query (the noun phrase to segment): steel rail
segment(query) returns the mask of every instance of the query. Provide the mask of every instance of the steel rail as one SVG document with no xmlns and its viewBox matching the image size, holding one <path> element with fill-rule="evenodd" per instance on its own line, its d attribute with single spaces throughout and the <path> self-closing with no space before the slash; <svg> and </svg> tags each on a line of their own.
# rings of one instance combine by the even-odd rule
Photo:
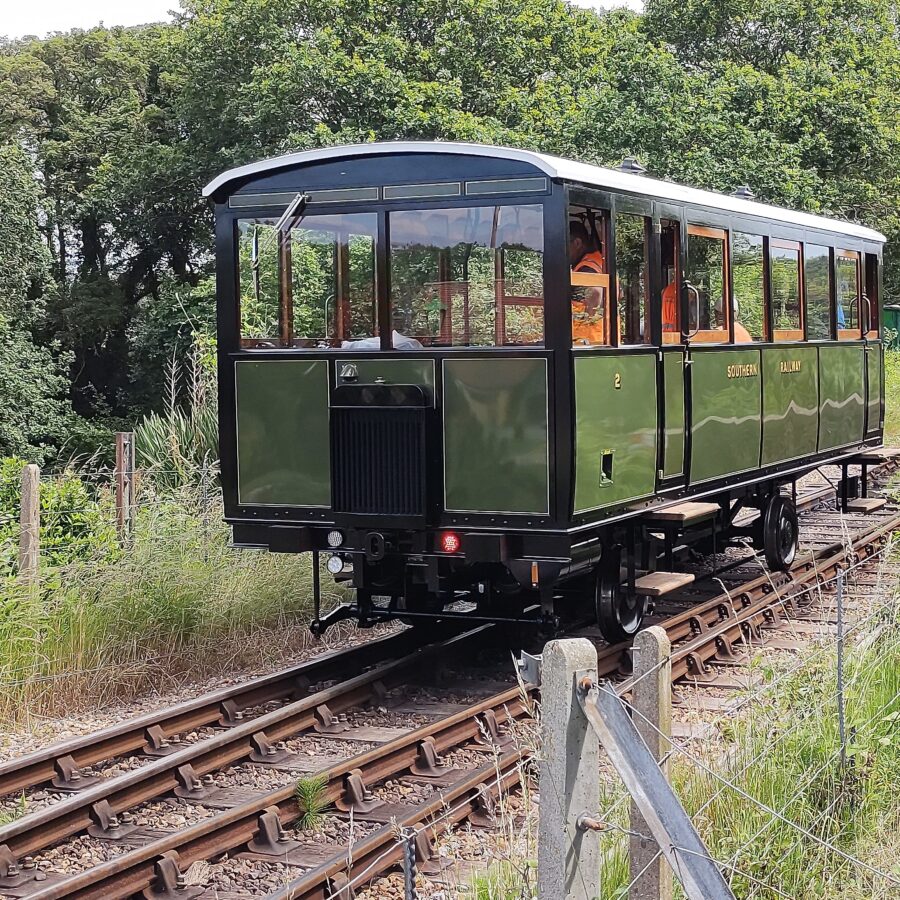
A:
<svg viewBox="0 0 900 900">
<path fill-rule="evenodd" d="M 0 827 L 0 849 L 5 847 L 16 859 L 35 854 L 98 823 L 98 804 L 106 803 L 114 816 L 175 789 L 201 794 L 202 786 L 193 784 L 195 778 L 263 752 L 265 745 L 330 724 L 322 721 L 323 707 L 334 714 L 359 706 L 379 695 L 381 687 L 388 689 L 402 682 L 411 669 L 440 659 L 488 632 L 486 625 L 445 641 L 422 648 L 398 660 L 375 667 L 364 673 L 155 760 L 135 770 L 101 781 L 68 799 Z"/>
<path fill-rule="evenodd" d="M 703 625 L 703 632 L 692 641 L 686 641 L 672 653 L 672 683 L 690 675 L 698 666 L 716 656 L 723 640 L 734 642 L 748 637 L 748 626 L 760 624 L 771 610 L 780 606 L 797 591 L 808 592 L 809 585 L 829 578 L 847 557 L 846 546 L 823 561 L 817 553 L 799 560 L 795 568 L 775 585 L 768 575 L 744 586 L 743 596 L 749 590 L 758 592 L 758 599 L 736 612 L 727 601 L 728 595 L 724 594 L 704 605 L 706 612 L 715 612 L 722 620 L 709 627 Z M 353 847 L 352 859 L 344 848 L 332 858 L 267 896 L 265 900 L 325 900 L 336 893 L 339 897 L 342 884 L 364 874 L 368 882 L 395 867 L 401 860 L 403 849 L 397 838 L 397 827 L 387 826 Z M 851 545 L 855 554 L 874 555 L 876 546 L 892 531 L 900 527 L 900 514 L 896 514 L 856 538 Z M 443 798 L 424 805 L 395 824 L 402 827 L 416 827 L 428 822 L 453 801 L 446 794 Z M 620 665 L 623 645 L 604 648 L 598 655 L 598 675 L 602 677 L 614 674 Z M 489 766 L 476 773 L 459 786 L 459 796 L 487 782 L 501 770 Z M 455 824 L 469 817 L 475 804 L 467 802 L 452 810 L 451 820 Z M 682 630 L 684 615 L 678 615 L 662 623 L 671 637 Z M 510 773 L 502 772 L 504 789 L 511 789 L 519 782 L 518 766 L 513 766 Z M 617 687 L 619 693 L 626 694 L 634 683 L 629 679 Z M 689 619 L 701 611 L 699 607 L 691 610 Z M 343 876 L 342 882 L 334 883 L 335 876 Z"/>
<path fill-rule="evenodd" d="M 76 737 L 0 763 L 0 796 L 13 794 L 48 783 L 64 776 L 64 760 L 78 769 L 143 752 L 154 742 L 167 741 L 176 736 L 207 726 L 231 727 L 242 720 L 244 711 L 272 702 L 298 698 L 309 683 L 341 676 L 347 671 L 376 664 L 388 658 L 401 656 L 428 643 L 414 630 L 407 630 L 356 646 L 328 652 L 281 671 L 232 686 L 121 722 L 96 732 Z M 824 486 L 798 496 L 798 509 L 806 508 L 821 500 L 835 499 L 836 493 L 834 487 Z"/>
<path fill-rule="evenodd" d="M 212 692 L 175 705 L 134 718 L 96 732 L 51 745 L 34 752 L 0 763 L 0 796 L 19 792 L 51 781 L 63 774 L 59 762 L 69 756 L 76 767 L 80 768 L 143 751 L 154 740 L 163 740 L 210 725 L 232 726 L 242 720 L 244 710 L 277 700 L 294 699 L 305 692 L 310 683 L 342 676 L 348 671 L 359 670 L 390 658 L 403 656 L 427 643 L 409 629 L 352 647 L 327 652 L 285 670 Z"/>
<path fill-rule="evenodd" d="M 171 835 L 100 866 L 28 895 L 42 899 L 69 896 L 107 898 L 126 896 L 151 885 L 157 860 L 174 852 L 184 864 L 211 857 L 249 842 L 260 828 L 259 816 L 268 809 L 275 809 L 282 822 L 292 822 L 301 812 L 290 788 L 284 788 L 255 799 L 175 835 Z M 786 595 L 830 575 L 846 556 L 845 549 L 837 542 L 800 558 L 791 573 L 766 574 L 662 622 L 672 639 L 684 642 L 673 654 L 673 680 L 688 673 L 679 665 L 710 649 L 707 660 L 716 654 L 721 639 L 736 640 L 747 636 L 747 625 L 758 624 L 768 611 L 784 603 Z M 435 749 L 441 752 L 478 735 L 477 709 L 492 707 L 499 722 L 525 715 L 526 705 L 517 686 L 469 709 L 368 752 L 324 773 L 328 781 L 322 801 L 333 804 L 343 792 L 343 780 L 356 768 L 370 784 L 400 774 L 416 761 L 418 744 L 426 737 L 435 737 Z M 276 728 L 287 708 L 260 717 L 201 744 L 189 761 L 202 761 L 221 747 L 209 747 L 212 741 L 238 732 L 237 744 L 271 725 Z M 853 552 L 862 554 L 900 525 L 900 515 L 892 515 L 853 540 Z M 626 644 L 601 650 L 600 676 L 619 669 Z M 149 765 L 172 771 L 185 763 L 180 755 L 193 750 L 189 748 Z M 372 672 L 330 690 L 356 690 Z M 88 791 L 76 800 L 82 811 L 98 801 Z M 411 663 L 407 658 L 380 668 L 389 672 L 404 669 Z M 719 619 L 711 625 L 699 624 L 700 636 L 684 641 L 698 630 L 698 616 Z M 45 810 L 47 825 L 65 803 Z M 152 793 L 154 797 L 177 785 L 176 779 Z M 464 734 L 448 739 L 448 734 L 465 722 Z M 744 607 L 736 614 L 731 602 L 735 593 Z M 299 703 L 323 702 L 324 691 Z M 25 854 L 17 844 L 14 849 L 5 842 L 17 858 Z M 8 831 L 3 828 L 0 832 L 0 851 Z M 468 634 L 445 643 L 451 646 Z M 280 730 L 271 733 L 279 740 Z M 26 817 L 33 821 L 42 814 Z M 59 841 L 58 835 L 46 843 Z"/>
<path fill-rule="evenodd" d="M 731 644 L 741 640 L 749 643 L 762 625 L 788 619 L 784 604 L 795 599 L 796 594 L 810 594 L 810 587 L 829 580 L 848 556 L 845 549 L 826 558 L 816 560 L 815 564 L 805 563 L 797 570 L 792 570 L 791 576 L 754 601 L 745 597 L 742 607 L 737 609 L 729 604 L 721 603 L 720 622 L 702 632 L 694 639 L 674 648 L 671 656 L 673 681 L 690 676 L 699 676 L 703 671 L 706 663 L 720 654 L 727 658 Z M 900 514 L 897 514 L 852 542 L 852 549 L 857 555 L 862 554 L 867 558 L 877 553 L 878 545 L 883 544 L 890 533 L 900 527 Z M 630 681 L 621 687 L 624 692 L 630 689 Z"/>
<path fill-rule="evenodd" d="M 325 900 L 337 885 L 333 882 L 338 877 L 349 882 L 373 872 L 373 877 L 397 865 L 401 860 L 403 849 L 397 838 L 397 828 L 424 828 L 431 841 L 435 839 L 439 821 L 442 829 L 457 825 L 478 810 L 487 784 L 492 783 L 491 794 L 509 791 L 520 782 L 520 764 L 526 757 L 524 750 L 515 750 L 477 769 L 448 788 L 441 790 L 436 798 L 420 805 L 413 810 L 353 845 L 351 859 L 344 847 L 330 859 L 267 896 L 265 900 Z"/>
<path fill-rule="evenodd" d="M 275 813 L 283 825 L 293 822 L 302 812 L 292 785 L 259 796 L 212 818 L 186 828 L 97 866 L 28 894 L 29 900 L 59 900 L 64 897 L 80 900 L 111 900 L 128 897 L 153 885 L 157 861 L 176 852 L 179 866 L 185 867 L 196 861 L 209 859 L 250 842 L 260 832 L 260 817 L 267 812 Z M 437 722 L 424 726 L 381 746 L 365 752 L 319 772 L 325 783 L 320 795 L 323 803 L 333 805 L 344 795 L 347 777 L 357 773 L 365 784 L 373 784 L 402 774 L 418 760 L 420 744 L 430 739 L 439 755 L 483 736 L 485 731 L 483 717 L 490 713 L 499 726 L 526 715 L 530 708 L 518 685 Z M 536 690 L 534 685 L 525 685 L 525 692 Z"/>
</svg>

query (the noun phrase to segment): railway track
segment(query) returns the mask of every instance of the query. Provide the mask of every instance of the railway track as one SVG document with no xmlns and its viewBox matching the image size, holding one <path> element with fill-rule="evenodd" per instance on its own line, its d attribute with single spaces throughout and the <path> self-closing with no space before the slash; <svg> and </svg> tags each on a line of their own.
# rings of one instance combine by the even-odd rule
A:
<svg viewBox="0 0 900 900">
<path fill-rule="evenodd" d="M 338 717 L 370 707 L 400 709 L 405 689 L 423 681 L 422 675 L 472 658 L 472 649 L 491 632 L 488 625 L 423 648 L 413 629 L 327 655 L 290 669 L 0 765 L 0 787 L 7 793 L 49 784 L 73 792 L 71 797 L 0 827 L 0 896 L 41 900 L 66 897 L 195 896 L 216 894 L 184 877 L 190 865 L 237 853 L 248 860 L 278 862 L 285 885 L 271 896 L 290 899 L 340 896 L 348 881 L 363 872 L 372 878 L 398 861 L 397 826 L 420 826 L 419 854 L 425 860 L 435 829 L 485 811 L 485 794 L 511 788 L 520 778 L 524 750 L 510 745 L 506 727 L 528 717 L 534 685 L 508 684 L 474 699 L 417 706 L 415 727 L 382 729 L 361 753 L 304 759 L 287 745 L 299 736 L 352 747 L 347 731 L 372 735 L 364 726 L 345 726 Z M 811 544 L 789 573 L 764 573 L 750 556 L 664 599 L 651 619 L 666 628 L 673 645 L 673 679 L 710 677 L 710 667 L 734 660 L 737 645 L 763 643 L 767 632 L 813 605 L 817 587 L 847 561 L 846 534 L 853 536 L 850 552 L 859 559 L 874 558 L 900 523 L 900 510 L 892 505 L 876 516 L 846 516 L 814 507 L 828 498 L 824 494 L 808 504 L 803 524 L 814 529 Z M 345 845 L 323 842 L 293 827 L 305 811 L 296 791 L 297 779 L 315 780 L 318 803 L 369 827 L 353 844 L 352 860 Z M 135 826 L 131 812 L 160 797 L 171 796 L 214 812 L 173 831 Z M 69 875 L 50 871 L 43 858 L 52 847 L 87 836 L 111 849 L 106 860 Z M 279 772 L 287 782 L 273 790 L 249 792 L 220 786 L 215 773 L 246 765 Z M 629 647 L 604 645 L 599 652 L 599 676 L 620 679 L 620 690 L 628 692 Z M 71 777 L 84 767 L 135 753 L 147 759 L 142 766 L 112 777 Z M 400 802 L 377 786 L 399 779 L 418 786 L 426 794 L 418 803 Z M 214 725 L 214 733 L 186 745 L 172 740 L 186 731 Z M 471 687 L 450 681 L 441 686 L 462 699 Z M 499 667 L 481 686 L 488 687 L 499 678 Z M 353 666 L 359 674 L 340 681 Z M 592 628 L 578 632 L 593 638 Z"/>
</svg>

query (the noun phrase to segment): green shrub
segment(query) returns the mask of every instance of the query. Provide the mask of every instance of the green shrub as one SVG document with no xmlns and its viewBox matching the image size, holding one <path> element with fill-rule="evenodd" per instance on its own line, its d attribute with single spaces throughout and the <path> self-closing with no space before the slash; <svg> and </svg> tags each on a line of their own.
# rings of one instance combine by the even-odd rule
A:
<svg viewBox="0 0 900 900">
<path fill-rule="evenodd" d="M 218 423 L 215 387 L 215 343 L 213 338 L 202 333 L 194 333 L 193 346 L 186 368 L 173 359 L 168 372 L 167 401 L 164 413 L 149 413 L 135 429 L 135 444 L 138 467 L 146 470 L 158 487 L 172 489 L 205 481 L 218 464 Z"/>
<path fill-rule="evenodd" d="M 310 639 L 305 625 L 310 615 L 310 561 L 306 555 L 272 554 L 230 548 L 220 503 L 196 487 L 158 491 L 149 480 L 141 483 L 131 544 L 116 554 L 41 568 L 39 591 L 29 590 L 11 579 L 0 583 L 0 721 L 32 714 L 69 712 L 139 694 L 174 676 L 204 677 L 244 665 L 279 659 Z"/>
<path fill-rule="evenodd" d="M 40 492 L 41 526 L 40 530 L 41 562 L 43 566 L 62 566 L 78 560 L 113 559 L 119 552 L 114 520 L 114 503 L 108 491 L 101 491 L 95 496 L 77 473 L 70 471 L 41 481 Z M 12 575 L 17 564 L 17 548 L 19 536 L 20 490 L 21 474 L 26 462 L 19 458 L 11 457 L 0 460 L 0 575 Z"/>
</svg>

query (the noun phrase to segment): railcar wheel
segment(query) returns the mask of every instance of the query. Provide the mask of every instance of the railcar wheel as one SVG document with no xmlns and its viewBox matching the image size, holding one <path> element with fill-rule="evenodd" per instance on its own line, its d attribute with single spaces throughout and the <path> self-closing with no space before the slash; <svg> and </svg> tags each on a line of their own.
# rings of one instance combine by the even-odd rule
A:
<svg viewBox="0 0 900 900">
<path fill-rule="evenodd" d="M 787 571 L 793 563 L 798 549 L 799 523 L 795 507 L 790 500 L 777 493 L 770 498 L 765 510 L 763 524 L 763 544 L 767 563 L 771 570 Z"/>
<path fill-rule="evenodd" d="M 607 546 L 604 551 L 596 570 L 594 585 L 595 608 L 598 626 L 605 639 L 613 644 L 630 640 L 640 628 L 645 612 L 645 598 L 630 593 L 621 585 L 621 566 L 622 548 L 618 546 Z"/>
</svg>

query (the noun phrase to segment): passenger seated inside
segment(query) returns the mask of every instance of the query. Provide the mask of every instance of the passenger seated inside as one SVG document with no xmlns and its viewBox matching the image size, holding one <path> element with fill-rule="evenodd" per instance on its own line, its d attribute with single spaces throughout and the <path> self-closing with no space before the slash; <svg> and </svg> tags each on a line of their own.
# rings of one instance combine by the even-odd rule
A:
<svg viewBox="0 0 900 900">
<path fill-rule="evenodd" d="M 748 330 L 739 320 L 740 315 L 739 311 L 737 298 L 733 298 L 734 326 L 734 343 L 748 343 L 753 342 L 753 338 Z"/>
<path fill-rule="evenodd" d="M 664 334 L 677 335 L 680 331 L 678 309 L 678 294 L 677 225 L 663 225 L 661 240 L 661 252 L 662 274 L 664 285 L 662 292 L 662 324 Z M 667 340 L 664 336 L 664 342 L 673 342 L 671 338 Z"/>
<path fill-rule="evenodd" d="M 403 333 L 409 329 L 409 318 L 401 309 L 393 308 L 392 313 L 393 326 L 392 331 L 392 346 L 394 350 L 417 350 L 424 349 L 423 344 L 418 340 Z M 345 340 L 341 342 L 340 349 L 356 351 L 363 350 L 380 350 L 381 340 L 378 335 L 368 338 L 349 341 Z"/>
<path fill-rule="evenodd" d="M 573 345 L 593 345 L 607 343 L 605 298 L 606 294 L 605 288 L 598 286 L 577 286 L 573 289 L 572 306 L 573 328 Z M 601 275 L 605 273 L 605 260 L 599 243 L 589 232 L 585 223 L 577 219 L 572 219 L 569 226 L 569 242 L 570 264 L 573 273 Z"/>
</svg>

